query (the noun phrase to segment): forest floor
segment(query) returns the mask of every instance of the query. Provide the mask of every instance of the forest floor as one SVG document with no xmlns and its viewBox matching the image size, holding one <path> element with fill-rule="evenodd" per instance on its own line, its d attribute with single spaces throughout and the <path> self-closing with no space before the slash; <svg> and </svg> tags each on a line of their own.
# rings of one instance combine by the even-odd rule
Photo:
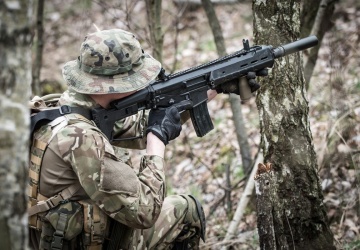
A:
<svg viewBox="0 0 360 250">
<path fill-rule="evenodd" d="M 360 78 L 358 73 L 360 68 L 360 4 L 355 0 L 347 0 L 337 4 L 334 19 L 334 27 L 326 35 L 321 45 L 319 56 L 310 85 L 307 98 L 309 103 L 311 130 L 318 159 L 318 170 L 331 229 L 337 242 L 338 249 L 360 249 L 360 195 L 359 191 L 360 143 Z M 219 95 L 215 100 L 209 103 L 209 109 L 215 128 L 206 137 L 198 138 L 190 122 L 184 123 L 182 135 L 167 147 L 166 158 L 168 169 L 168 194 L 191 193 L 202 201 L 207 217 L 207 240 L 202 249 L 219 249 L 246 184 L 242 170 L 239 149 L 232 120 L 232 114 L 227 96 Z M 46 2 L 45 9 L 45 40 L 41 79 L 44 93 L 62 91 L 65 87 L 61 74 L 61 68 L 64 63 L 77 57 L 80 45 L 85 35 L 94 31 L 93 22 L 101 29 L 119 28 L 131 31 L 137 35 L 146 50 L 150 52 L 148 28 L 146 22 L 146 11 L 143 1 L 83 1 L 58 0 Z M 178 71 L 213 60 L 218 57 L 206 16 L 200 6 L 175 6 L 171 0 L 164 4 L 163 19 L 165 35 L 164 50 L 164 66 L 169 71 Z M 247 37 L 252 45 L 252 17 L 251 0 L 244 3 L 216 6 L 216 11 L 222 27 L 228 54 L 242 49 L 242 39 Z M 238 227 L 238 236 L 231 244 L 233 249 L 259 249 L 256 222 L 255 194 L 253 196 Z M 255 157 L 260 147 L 260 133 L 257 107 L 254 98 L 241 106 L 250 143 L 252 156 Z M 226 178 L 225 166 L 230 166 L 232 189 L 230 203 L 225 201 Z M 133 152 L 135 163 L 143 151 Z"/>
</svg>

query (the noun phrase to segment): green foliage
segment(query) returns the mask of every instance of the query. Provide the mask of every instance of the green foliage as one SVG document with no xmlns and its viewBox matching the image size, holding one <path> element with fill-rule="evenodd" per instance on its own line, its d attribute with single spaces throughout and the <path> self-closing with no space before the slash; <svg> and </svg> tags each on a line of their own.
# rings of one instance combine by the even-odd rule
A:
<svg viewBox="0 0 360 250">
<path fill-rule="evenodd" d="M 232 148 L 228 145 L 222 145 L 219 150 L 218 155 L 217 161 L 215 163 L 216 166 L 214 170 L 214 173 L 217 173 L 221 175 L 225 172 L 227 166 L 231 164 L 232 160 L 235 156 Z"/>
<path fill-rule="evenodd" d="M 54 81 L 43 81 L 45 82 L 41 82 L 41 96 L 49 94 L 60 93 L 64 92 L 66 88 L 61 83 Z"/>
<path fill-rule="evenodd" d="M 219 126 L 223 121 L 224 120 L 220 118 L 217 118 L 213 119 L 213 124 L 215 128 Z"/>
<path fill-rule="evenodd" d="M 199 186 L 195 185 L 190 185 L 189 188 L 189 193 L 195 197 L 201 200 L 202 195 L 201 188 L 200 190 Z"/>
<path fill-rule="evenodd" d="M 244 178 L 245 174 L 244 176 L 243 167 L 242 165 L 237 165 L 236 167 L 235 165 L 234 173 L 234 177 L 240 179 Z"/>
<path fill-rule="evenodd" d="M 216 175 L 222 175 L 225 171 L 225 164 L 221 163 L 220 164 L 216 164 L 215 169 L 214 167 L 213 174 Z"/>
<path fill-rule="evenodd" d="M 344 249 L 347 250 L 353 250 L 360 249 L 360 240 L 356 240 L 351 242 L 350 242 L 346 244 L 345 243 Z"/>
<path fill-rule="evenodd" d="M 80 12 L 86 12 L 91 11 L 93 2 L 90 0 L 81 0 L 79 1 L 74 1 L 74 3 L 70 5 L 66 5 L 60 14 L 61 14 L 62 18 L 66 19 L 71 18 L 74 16 L 78 16 Z M 57 11 L 55 8 L 54 11 Z M 51 8 L 51 5 L 50 6 Z"/>
<path fill-rule="evenodd" d="M 169 182 L 170 178 L 166 178 L 166 196 L 173 195 L 175 194 L 172 184 Z"/>
<path fill-rule="evenodd" d="M 212 40 L 203 41 L 205 42 L 200 43 L 200 50 L 203 51 L 207 52 L 210 51 L 216 51 L 216 46 L 214 40 L 210 39 Z"/>
<path fill-rule="evenodd" d="M 82 8 L 87 9 L 91 9 L 92 5 L 92 1 L 90 0 L 81 0 L 76 2 L 79 7 Z"/>
<path fill-rule="evenodd" d="M 360 79 L 357 79 L 357 81 L 354 88 L 355 88 L 356 91 L 360 91 Z"/>
<path fill-rule="evenodd" d="M 224 145 L 220 148 L 219 157 L 233 158 L 233 153 L 234 155 L 233 148 L 230 146 L 232 145 Z M 230 160 L 229 158 L 228 161 Z"/>
</svg>

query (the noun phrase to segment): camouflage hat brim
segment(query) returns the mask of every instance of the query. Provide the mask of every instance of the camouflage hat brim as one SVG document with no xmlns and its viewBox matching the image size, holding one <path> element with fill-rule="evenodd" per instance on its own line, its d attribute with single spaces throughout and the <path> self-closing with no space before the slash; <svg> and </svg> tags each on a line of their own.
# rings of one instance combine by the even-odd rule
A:
<svg viewBox="0 0 360 250">
<path fill-rule="evenodd" d="M 62 71 L 63 76 L 69 87 L 79 93 L 88 94 L 98 94 L 121 93 L 126 93 L 139 90 L 147 86 L 156 79 L 161 69 L 161 64 L 148 54 L 144 54 L 143 62 L 141 64 L 134 67 L 129 72 L 109 76 L 103 75 L 96 75 L 88 73 L 79 68 L 77 60 L 71 61 L 65 64 Z"/>
</svg>

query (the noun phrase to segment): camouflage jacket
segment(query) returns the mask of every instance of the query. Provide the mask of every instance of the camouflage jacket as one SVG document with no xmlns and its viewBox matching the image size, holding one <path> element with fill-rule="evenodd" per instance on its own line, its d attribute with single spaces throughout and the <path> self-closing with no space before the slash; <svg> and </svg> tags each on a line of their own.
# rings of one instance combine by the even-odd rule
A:
<svg viewBox="0 0 360 250">
<path fill-rule="evenodd" d="M 66 115 L 68 124 L 55 134 L 54 138 L 50 142 L 43 158 L 40 180 L 40 193 L 48 198 L 55 195 L 75 182 L 80 182 L 82 188 L 73 196 L 71 200 L 81 200 L 90 199 L 96 204 L 108 215 L 121 223 L 133 228 L 149 228 L 154 224 L 160 212 L 165 195 L 165 185 L 164 162 L 161 157 L 148 155 L 142 156 L 138 172 L 132 167 L 128 151 L 123 148 L 115 147 L 109 143 L 108 139 L 90 121 L 71 123 L 74 114 Z M 142 126 L 146 126 L 146 118 L 139 114 L 118 122 L 115 129 L 116 137 L 129 137 L 136 136 L 143 130 Z M 63 105 L 77 106 L 91 108 L 96 105 L 90 97 L 67 90 L 62 96 L 59 102 Z M 118 146 L 143 149 L 146 144 L 145 138 L 136 140 L 119 142 Z M 36 133 L 42 133 L 40 128 Z"/>
</svg>

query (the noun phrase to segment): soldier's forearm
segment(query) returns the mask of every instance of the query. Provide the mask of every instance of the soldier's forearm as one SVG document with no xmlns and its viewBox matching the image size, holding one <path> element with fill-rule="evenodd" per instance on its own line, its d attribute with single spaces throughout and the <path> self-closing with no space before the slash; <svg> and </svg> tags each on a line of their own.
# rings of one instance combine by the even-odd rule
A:
<svg viewBox="0 0 360 250">
<path fill-rule="evenodd" d="M 156 155 L 160 157 L 164 158 L 165 145 L 164 144 L 161 140 L 152 133 L 150 131 L 147 136 L 147 140 L 146 153 L 149 155 Z"/>
</svg>

